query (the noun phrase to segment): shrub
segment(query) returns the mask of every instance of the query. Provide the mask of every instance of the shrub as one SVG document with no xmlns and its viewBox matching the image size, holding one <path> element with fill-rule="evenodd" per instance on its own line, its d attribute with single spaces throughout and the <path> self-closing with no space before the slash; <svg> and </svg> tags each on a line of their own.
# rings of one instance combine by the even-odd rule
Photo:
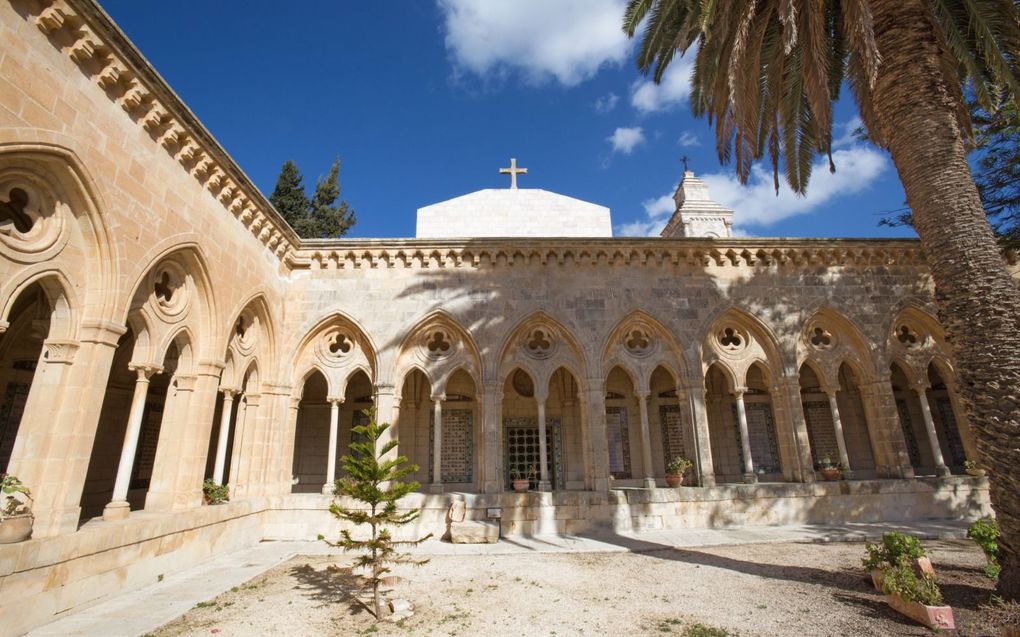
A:
<svg viewBox="0 0 1020 637">
<path fill-rule="evenodd" d="M 908 560 L 916 559 L 925 556 L 925 551 L 920 541 L 914 536 L 894 531 L 884 534 L 881 544 L 866 543 L 865 547 L 868 554 L 862 561 L 864 567 L 869 570 L 896 565 L 904 558 Z"/>
<path fill-rule="evenodd" d="M 888 595 L 895 595 L 908 602 L 917 602 L 929 606 L 935 606 L 942 605 L 942 595 L 936 580 L 927 574 L 917 575 L 909 559 L 902 558 L 897 564 L 884 571 L 883 592 Z"/>
<path fill-rule="evenodd" d="M 985 574 L 992 579 L 996 579 L 1001 569 L 997 559 L 998 555 L 998 545 L 997 540 L 1000 534 L 996 519 L 989 517 L 984 517 L 977 520 L 968 528 L 967 536 L 975 541 L 985 554 L 986 559 Z"/>
<path fill-rule="evenodd" d="M 221 485 L 210 479 L 206 479 L 203 484 L 203 492 L 207 500 L 211 504 L 217 504 L 229 501 L 229 485 L 225 484 Z"/>
</svg>

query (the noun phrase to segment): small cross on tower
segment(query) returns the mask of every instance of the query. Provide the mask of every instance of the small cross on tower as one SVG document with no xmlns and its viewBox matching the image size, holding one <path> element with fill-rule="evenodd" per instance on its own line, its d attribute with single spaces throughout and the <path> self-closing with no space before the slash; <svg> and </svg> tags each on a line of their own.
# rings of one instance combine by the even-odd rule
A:
<svg viewBox="0 0 1020 637">
<path fill-rule="evenodd" d="M 514 190 L 518 189 L 517 184 L 517 174 L 527 174 L 528 170 L 527 168 L 518 168 L 516 164 L 516 158 L 511 158 L 510 163 L 511 164 L 509 168 L 499 168 L 499 174 L 509 174 L 511 178 L 511 182 L 510 189 Z"/>
</svg>

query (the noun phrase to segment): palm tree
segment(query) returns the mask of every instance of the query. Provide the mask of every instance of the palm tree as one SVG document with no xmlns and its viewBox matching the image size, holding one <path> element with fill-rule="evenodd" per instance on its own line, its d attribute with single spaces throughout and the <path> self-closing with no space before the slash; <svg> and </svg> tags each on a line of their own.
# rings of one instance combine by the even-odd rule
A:
<svg viewBox="0 0 1020 637">
<path fill-rule="evenodd" d="M 932 276 L 941 320 L 954 349 L 961 395 L 976 434 L 981 462 L 989 469 L 992 502 L 1001 527 L 1002 572 L 997 586 L 1007 599 L 1020 599 L 1020 293 L 1005 268 L 965 159 L 971 126 L 964 95 L 964 82 L 987 110 L 1020 94 L 1020 10 L 1015 0 L 629 0 L 623 28 L 631 38 L 642 23 L 646 23 L 637 60 L 638 68 L 658 81 L 676 55 L 696 47 L 691 96 L 692 110 L 715 126 L 720 161 L 734 159 L 737 175 L 746 182 L 753 161 L 768 155 L 778 190 L 780 165 L 791 188 L 804 194 L 815 155 L 831 152 L 832 104 L 846 79 L 872 141 L 889 150 L 904 187 Z"/>
</svg>

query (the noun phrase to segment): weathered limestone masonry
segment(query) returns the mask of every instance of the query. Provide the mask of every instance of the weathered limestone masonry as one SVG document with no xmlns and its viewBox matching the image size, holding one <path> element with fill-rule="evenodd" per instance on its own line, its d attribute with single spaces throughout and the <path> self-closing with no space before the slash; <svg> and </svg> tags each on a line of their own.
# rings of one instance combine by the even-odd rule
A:
<svg viewBox="0 0 1020 637">
<path fill-rule="evenodd" d="M 916 241 L 863 240 L 534 238 L 301 241 L 103 11 L 90 0 L 0 0 L 0 470 L 20 477 L 34 491 L 33 539 L 0 546 L 0 634 L 19 634 L 67 610 L 262 539 L 310 539 L 339 530 L 325 510 L 363 409 L 373 406 L 418 470 L 423 489 L 406 504 L 426 507 L 416 532 L 445 532 L 449 505 L 463 499 L 469 520 L 497 520 L 503 534 L 585 532 L 734 524 L 968 518 L 988 512 L 987 482 L 961 474 L 974 445 L 953 386 L 953 364 L 933 310 L 931 281 Z M 715 209 L 690 173 L 678 202 L 678 234 L 696 233 L 701 220 L 725 236 L 730 212 Z M 667 463 L 680 454 L 695 461 L 684 489 L 664 489 Z M 230 504 L 203 505 L 203 479 L 230 484 Z M 846 481 L 818 482 L 816 467 L 843 464 Z M 509 490 L 517 477 L 528 479 L 528 493 Z"/>
</svg>

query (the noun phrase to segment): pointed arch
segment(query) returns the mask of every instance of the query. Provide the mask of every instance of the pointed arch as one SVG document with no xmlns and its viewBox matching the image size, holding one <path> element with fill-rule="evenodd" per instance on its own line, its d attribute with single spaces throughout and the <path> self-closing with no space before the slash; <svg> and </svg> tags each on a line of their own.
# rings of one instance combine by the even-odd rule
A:
<svg viewBox="0 0 1020 637">
<path fill-rule="evenodd" d="M 297 378 L 297 370 L 306 370 L 311 367 L 317 367 L 326 377 L 331 397 L 340 395 L 345 387 L 348 378 L 359 370 L 364 371 L 372 382 L 378 382 L 379 362 L 378 351 L 370 337 L 359 322 L 344 312 L 332 311 L 316 319 L 298 341 L 290 365 L 293 377 Z"/>
<path fill-rule="evenodd" d="M 589 375 L 590 366 L 582 348 L 573 333 L 561 322 L 544 311 L 538 310 L 521 319 L 509 331 L 500 346 L 496 364 L 495 377 L 504 381 L 516 366 L 525 368 L 533 378 L 537 386 L 547 385 L 552 374 L 558 367 L 565 367 L 578 381 L 583 387 Z M 536 334 L 538 330 L 545 330 L 547 336 L 553 337 L 548 342 L 549 348 L 542 352 L 527 352 L 527 338 Z"/>
<path fill-rule="evenodd" d="M 672 376 L 675 386 L 681 384 L 687 376 L 688 372 L 686 361 L 682 351 L 672 334 L 661 322 L 646 311 L 638 309 L 630 312 L 618 321 L 609 332 L 601 348 L 601 365 L 605 376 L 613 366 L 619 365 L 629 369 L 632 376 L 636 377 L 635 388 L 648 387 L 652 374 L 657 367 L 662 367 Z M 640 347 L 646 343 L 647 347 Z"/>
<path fill-rule="evenodd" d="M 759 318 L 740 308 L 730 305 L 702 324 L 707 327 L 702 330 L 701 347 L 702 368 L 706 374 L 711 365 L 717 363 L 728 369 L 732 378 L 736 379 L 738 387 L 745 385 L 747 373 L 753 363 L 758 362 L 764 365 L 772 378 L 783 376 L 786 369 L 785 362 L 774 330 Z"/>
<path fill-rule="evenodd" d="M 411 369 L 420 369 L 433 386 L 433 392 L 443 392 L 449 379 L 457 369 L 465 369 L 477 386 L 481 384 L 482 368 L 480 352 L 472 335 L 448 311 L 437 309 L 429 312 L 413 323 L 398 340 L 399 345 L 392 375 L 398 387 Z"/>
</svg>

